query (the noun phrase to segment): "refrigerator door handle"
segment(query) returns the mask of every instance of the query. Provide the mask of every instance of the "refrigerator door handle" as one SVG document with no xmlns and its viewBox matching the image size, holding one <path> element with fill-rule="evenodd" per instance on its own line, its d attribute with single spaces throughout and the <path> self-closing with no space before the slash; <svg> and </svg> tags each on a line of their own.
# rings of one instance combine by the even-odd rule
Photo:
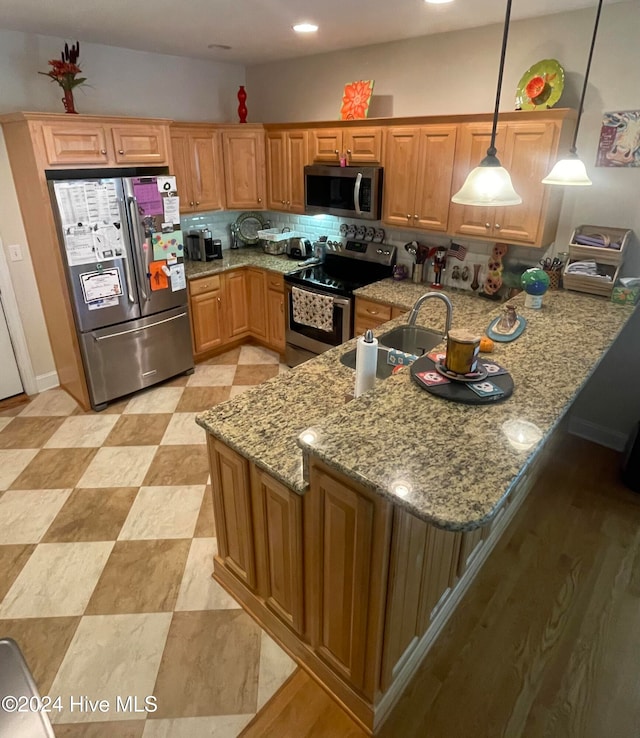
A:
<svg viewBox="0 0 640 738">
<path fill-rule="evenodd" d="M 133 280 L 130 269 L 129 259 L 126 253 L 123 259 L 123 264 L 128 297 L 130 303 L 135 305 L 136 300 L 133 294 Z M 123 203 L 122 199 L 118 198 L 118 209 L 120 210 L 121 220 L 122 224 L 126 223 L 126 217 L 124 217 L 123 208 Z"/>
<path fill-rule="evenodd" d="M 144 280 L 147 275 L 146 257 L 143 265 L 140 260 L 143 250 L 143 244 L 140 236 L 144 235 L 138 215 L 138 205 L 137 200 L 133 195 L 128 198 L 128 205 L 131 221 L 133 240 L 133 247 L 134 254 L 140 275 L 139 286 L 143 298 L 147 303 L 150 299 L 144 285 Z"/>
<path fill-rule="evenodd" d="M 97 342 L 120 336 L 140 332 L 184 317 L 188 314 L 184 312 L 163 320 L 138 328 L 112 333 L 102 336 L 93 336 L 95 341 Z"/>
</svg>

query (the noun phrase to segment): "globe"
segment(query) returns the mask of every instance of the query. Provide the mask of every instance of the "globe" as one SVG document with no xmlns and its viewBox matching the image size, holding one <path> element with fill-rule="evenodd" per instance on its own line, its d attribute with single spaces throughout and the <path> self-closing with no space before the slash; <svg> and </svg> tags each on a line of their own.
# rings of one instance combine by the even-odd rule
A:
<svg viewBox="0 0 640 738">
<path fill-rule="evenodd" d="M 549 276 L 543 269 L 535 267 L 527 270 L 522 274 L 521 280 L 521 284 L 526 293 L 530 295 L 539 296 L 543 295 L 548 289 L 550 284 Z"/>
</svg>

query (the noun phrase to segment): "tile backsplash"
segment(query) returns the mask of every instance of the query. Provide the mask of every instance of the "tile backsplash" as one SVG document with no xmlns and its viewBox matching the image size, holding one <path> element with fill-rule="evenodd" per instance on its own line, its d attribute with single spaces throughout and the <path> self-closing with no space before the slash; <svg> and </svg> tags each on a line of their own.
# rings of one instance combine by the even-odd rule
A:
<svg viewBox="0 0 640 738">
<path fill-rule="evenodd" d="M 407 265 L 410 275 L 414 259 L 404 250 L 404 245 L 413 240 L 428 246 L 449 246 L 452 240 L 466 247 L 467 253 L 464 262 L 454 258 L 448 259 L 442 282 L 445 286 L 463 289 L 470 289 L 474 264 L 481 264 L 480 281 L 484 280 L 487 270 L 486 266 L 494 244 L 411 230 L 405 230 L 389 227 L 379 222 L 345 219 L 328 215 L 309 216 L 269 211 L 260 211 L 261 217 L 272 227 L 281 229 L 287 228 L 313 241 L 318 240 L 320 236 L 325 236 L 330 240 L 340 240 L 340 227 L 341 223 L 367 226 L 382 227 L 385 231 L 385 243 L 397 246 L 397 263 Z M 184 216 L 181 219 L 182 230 L 186 233 L 191 229 L 208 228 L 212 233 L 212 237 L 221 240 L 223 249 L 229 249 L 231 240 L 230 227 L 243 211 L 217 211 Z M 505 262 L 532 265 L 537 264 L 538 260 L 546 255 L 542 250 L 511 245 Z M 470 277 L 466 282 L 451 279 L 452 269 L 454 265 L 469 267 Z M 430 267 L 426 283 L 433 278 L 433 272 Z"/>
</svg>

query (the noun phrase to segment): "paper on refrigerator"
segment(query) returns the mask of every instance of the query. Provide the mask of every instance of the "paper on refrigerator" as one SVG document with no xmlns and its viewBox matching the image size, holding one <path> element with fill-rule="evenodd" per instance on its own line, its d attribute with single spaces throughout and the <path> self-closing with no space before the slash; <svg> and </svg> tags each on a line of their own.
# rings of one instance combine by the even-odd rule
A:
<svg viewBox="0 0 640 738">
<path fill-rule="evenodd" d="M 99 271 L 87 272 L 79 275 L 81 285 L 85 302 L 89 303 L 107 298 L 112 298 L 122 295 L 122 287 L 118 268 Z"/>
<path fill-rule="evenodd" d="M 175 292 L 186 288 L 186 280 L 184 262 L 179 264 L 175 264 L 169 267 L 170 271 L 171 286 L 172 292 Z"/>
</svg>

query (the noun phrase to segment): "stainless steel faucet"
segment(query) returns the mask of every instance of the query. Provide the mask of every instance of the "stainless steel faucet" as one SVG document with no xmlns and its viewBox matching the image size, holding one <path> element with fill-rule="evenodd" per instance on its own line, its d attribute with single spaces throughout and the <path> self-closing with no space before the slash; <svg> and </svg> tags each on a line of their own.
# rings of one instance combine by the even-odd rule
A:
<svg viewBox="0 0 640 738">
<path fill-rule="evenodd" d="M 409 316 L 408 323 L 410 325 L 414 325 L 419 311 L 424 302 L 429 299 L 436 298 L 444 301 L 446 308 L 445 337 L 451 328 L 452 320 L 453 307 L 449 298 L 444 293 L 434 292 L 425 293 L 417 299 L 413 307 Z"/>
</svg>

